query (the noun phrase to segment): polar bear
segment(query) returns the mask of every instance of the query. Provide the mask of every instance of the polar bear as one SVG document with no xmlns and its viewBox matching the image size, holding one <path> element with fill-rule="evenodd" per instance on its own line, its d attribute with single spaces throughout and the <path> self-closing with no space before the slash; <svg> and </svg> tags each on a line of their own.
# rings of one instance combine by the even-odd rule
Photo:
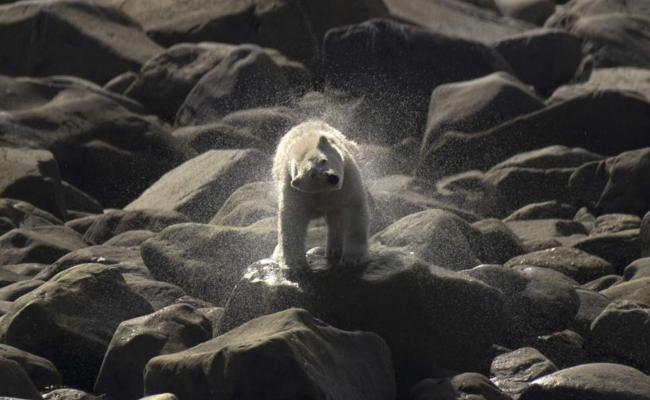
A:
<svg viewBox="0 0 650 400">
<path fill-rule="evenodd" d="M 328 229 L 326 252 L 329 261 L 340 265 L 357 265 L 367 260 L 368 256 L 369 211 L 366 190 L 357 164 L 354 157 L 358 150 L 356 143 L 348 139 L 340 132 L 326 123 L 318 120 L 311 120 L 297 125 L 284 135 L 276 150 L 272 173 L 278 189 L 278 241 L 273 258 L 285 266 L 301 268 L 306 266 L 305 241 L 309 221 L 314 218 L 325 217 Z"/>
</svg>

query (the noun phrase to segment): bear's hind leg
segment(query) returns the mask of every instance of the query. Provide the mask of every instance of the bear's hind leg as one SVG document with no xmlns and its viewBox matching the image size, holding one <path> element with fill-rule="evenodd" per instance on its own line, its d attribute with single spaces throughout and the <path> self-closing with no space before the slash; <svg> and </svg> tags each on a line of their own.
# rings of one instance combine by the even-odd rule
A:
<svg viewBox="0 0 650 400">
<path fill-rule="evenodd" d="M 343 247 L 343 235 L 342 216 L 340 211 L 333 211 L 326 214 L 327 231 L 327 259 L 338 264 L 342 255 Z"/>
<path fill-rule="evenodd" d="M 368 260 L 368 243 L 369 215 L 367 207 L 364 204 L 356 207 L 349 207 L 344 209 L 342 214 L 343 222 L 343 252 L 341 260 L 341 264 L 348 265 L 357 265 Z"/>
</svg>

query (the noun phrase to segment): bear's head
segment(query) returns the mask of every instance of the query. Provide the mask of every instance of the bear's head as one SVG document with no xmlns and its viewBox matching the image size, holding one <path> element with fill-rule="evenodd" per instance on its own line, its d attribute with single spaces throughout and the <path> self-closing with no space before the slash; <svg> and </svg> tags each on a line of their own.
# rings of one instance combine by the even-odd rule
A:
<svg viewBox="0 0 650 400">
<path fill-rule="evenodd" d="M 319 193 L 340 190 L 343 184 L 344 174 L 344 161 L 342 155 L 328 139 L 326 136 L 320 136 L 317 146 L 309 150 L 305 151 L 301 158 L 292 160 L 291 167 L 291 186 L 297 190 L 308 193 Z"/>
</svg>

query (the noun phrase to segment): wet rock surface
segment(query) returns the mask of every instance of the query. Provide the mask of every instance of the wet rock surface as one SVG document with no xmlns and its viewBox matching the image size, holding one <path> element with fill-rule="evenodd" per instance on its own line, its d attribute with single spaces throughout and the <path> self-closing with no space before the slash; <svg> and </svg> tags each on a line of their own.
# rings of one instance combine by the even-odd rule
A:
<svg viewBox="0 0 650 400">
<path fill-rule="evenodd" d="M 31 399 L 126 400 L 262 399 L 501 400 L 649 400 L 650 214 L 650 7 L 646 0 L 163 0 L 0 0 L 0 397 Z M 323 220 L 312 221 L 306 235 L 308 265 L 289 269 L 270 259 L 276 245 L 278 196 L 269 168 L 278 141 L 291 127 L 310 119 L 322 119 L 360 144 L 356 158 L 365 182 L 370 211 L 370 258 L 355 268 L 326 261 L 327 226 Z"/>
</svg>

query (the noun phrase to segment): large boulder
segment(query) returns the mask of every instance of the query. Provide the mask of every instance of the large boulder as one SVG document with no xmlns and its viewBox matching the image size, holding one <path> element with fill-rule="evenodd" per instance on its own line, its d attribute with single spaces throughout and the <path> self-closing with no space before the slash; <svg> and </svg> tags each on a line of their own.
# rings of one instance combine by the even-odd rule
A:
<svg viewBox="0 0 650 400">
<path fill-rule="evenodd" d="M 285 105 L 304 94 L 311 86 L 310 73 L 299 63 L 288 60 L 276 52 L 268 52 L 261 48 L 253 45 L 241 45 L 232 50 L 221 62 L 201 77 L 188 94 L 176 115 L 175 122 L 176 126 L 197 125 L 217 121 L 227 114 L 238 110 L 269 106 L 278 106 Z M 262 80 L 265 85 L 258 85 Z"/>
<path fill-rule="evenodd" d="M 528 400 L 566 399 L 568 398 L 598 400 L 650 400 L 650 377 L 634 368 L 618 364 L 606 363 L 589 363 L 558 371 L 535 380 L 531 384 L 518 399 Z"/>
<path fill-rule="evenodd" d="M 34 400 L 41 400 L 42 397 L 38 390 L 27 374 L 22 368 L 19 363 L 1 356 L 0 357 L 0 381 L 2 381 L 2 386 L 0 386 L 0 396 L 5 399 L 9 397 L 12 398 Z"/>
<path fill-rule="evenodd" d="M 21 148 L 0 147 L 0 170 L 4 171 L 0 179 L 0 197 L 22 200 L 53 214 L 59 218 L 65 219 L 67 217 L 65 201 L 58 164 L 51 153 L 47 151 Z"/>
<path fill-rule="evenodd" d="M 580 96 L 520 117 L 483 132 L 470 134 L 455 132 L 445 133 L 430 149 L 425 149 L 416 172 L 419 177 L 430 180 L 454 173 L 475 169 L 485 170 L 509 157 L 522 152 L 552 145 L 562 145 L 572 147 L 583 147 L 592 152 L 609 155 L 650 145 L 650 138 L 645 134 L 650 124 L 650 103 L 636 95 L 623 92 L 608 91 Z"/>
<path fill-rule="evenodd" d="M 559 145 L 548 146 L 516 154 L 497 164 L 490 170 L 494 171 L 505 168 L 520 168 L 550 170 L 556 170 L 575 169 L 589 162 L 602 160 L 605 156 L 591 152 L 579 147 L 570 147 Z"/>
<path fill-rule="evenodd" d="M 373 139 L 392 143 L 396 143 L 408 136 L 420 136 L 425 126 L 427 105 L 433 89 L 440 84 L 474 79 L 497 71 L 508 70 L 508 66 L 497 52 L 479 43 L 440 34 L 417 27 L 388 20 L 375 19 L 358 24 L 330 30 L 324 38 L 324 49 L 326 84 L 332 88 L 344 90 L 355 95 L 364 96 L 373 112 L 367 116 L 369 129 L 376 127 L 381 130 L 373 134 Z"/>
<path fill-rule="evenodd" d="M 175 146 L 168 129 L 155 117 L 143 115 L 142 107 L 137 103 L 125 97 L 109 92 L 94 84 L 74 77 L 16 78 L 0 76 L 0 90 L 13 94 L 0 100 L 7 112 L 0 115 L 0 128 L 4 133 L 0 138 L 0 145 L 15 147 L 35 147 L 50 150 L 58 163 L 62 178 L 94 197 L 105 207 L 122 206 L 131 200 L 166 171 L 178 163 L 183 156 Z"/>
<path fill-rule="evenodd" d="M 493 376 L 492 381 L 502 390 L 516 399 L 521 393 L 533 380 L 557 371 L 556 365 L 537 350 L 531 347 L 525 347 L 499 355 L 491 362 L 490 373 Z"/>
<path fill-rule="evenodd" d="M 52 263 L 64 255 L 72 251 L 87 247 L 87 245 L 78 233 L 68 227 L 57 225 L 49 226 L 45 225 L 24 229 L 25 228 L 14 229 L 0 236 L 0 265 L 8 264 L 31 263 L 42 263 L 47 264 Z"/>
<path fill-rule="evenodd" d="M 596 319 L 592 322 L 590 340 L 588 344 L 588 352 L 605 359 L 614 360 L 633 365 L 646 372 L 650 371 L 650 338 L 647 333 L 647 327 L 650 323 L 650 305 L 622 300 L 611 302 Z"/>
<path fill-rule="evenodd" d="M 371 241 L 387 246 L 401 248 L 414 254 L 427 262 L 447 269 L 458 270 L 471 268 L 481 263 L 477 256 L 480 248 L 481 233 L 461 218 L 447 211 L 436 209 L 432 209 L 406 216 L 387 227 L 372 237 Z"/>
<path fill-rule="evenodd" d="M 541 273 L 540 268 L 532 267 L 513 269 L 492 265 L 483 265 L 463 272 L 464 275 L 480 280 L 502 292 L 505 296 L 509 319 L 507 325 L 508 336 L 505 343 L 518 344 L 523 339 L 534 336 L 549 333 L 566 328 L 578 311 L 579 299 L 571 283 L 552 274 L 546 273 Z"/>
<path fill-rule="evenodd" d="M 38 208 L 31 204 L 20 200 L 8 199 L 0 198 L 0 234 L 3 234 L 14 228 L 24 228 L 28 229 L 33 227 L 47 225 L 61 225 L 64 223 L 61 220 L 50 213 Z"/>
<path fill-rule="evenodd" d="M 529 204 L 511 213 L 508 217 L 504 219 L 505 222 L 521 220 L 542 219 L 571 219 L 576 215 L 577 209 L 576 207 L 570 204 L 564 204 L 553 200 Z"/>
<path fill-rule="evenodd" d="M 590 235 L 573 242 L 571 245 L 576 248 L 591 254 L 602 258 L 611 263 L 615 271 L 620 274 L 627 265 L 633 261 L 641 257 L 639 238 L 639 229 L 631 229 L 612 233 L 602 233 Z"/>
<path fill-rule="evenodd" d="M 599 214 L 612 213 L 627 213 L 641 215 L 647 211 L 647 205 L 650 200 L 650 188 L 645 178 L 650 172 L 650 147 L 626 152 L 601 161 L 585 164 L 572 175 L 569 184 L 569 188 L 575 202 L 579 205 L 588 207 Z"/>
<path fill-rule="evenodd" d="M 519 265 L 528 265 L 551 269 L 562 273 L 574 279 L 580 283 L 586 283 L 599 277 L 614 273 L 614 269 L 610 263 L 600 257 L 594 256 L 575 248 L 567 247 L 554 247 L 554 248 L 533 252 L 515 257 L 508 261 L 504 266 L 511 267 Z"/>
<path fill-rule="evenodd" d="M 0 342 L 8 344 L 46 358 L 54 363 L 59 369 L 65 384 L 87 389 L 91 389 L 112 335 L 121 321 L 152 312 L 152 308 L 147 301 L 130 290 L 119 272 L 110 267 L 96 264 L 84 264 L 59 274 L 40 287 L 16 300 L 9 311 L 0 322 Z"/>
<path fill-rule="evenodd" d="M 252 318 L 294 306 L 305 307 L 324 320 L 343 329 L 361 329 L 378 333 L 390 346 L 400 386 L 411 384 L 430 375 L 432 365 L 453 370 L 480 370 L 485 367 L 490 345 L 501 340 L 506 321 L 505 299 L 499 291 L 465 275 L 433 266 L 402 250 L 373 246 L 370 255 L 370 262 L 359 270 L 340 269 L 327 265 L 325 258 L 316 251 L 308 253 L 310 269 L 304 271 L 298 276 L 288 277 L 287 272 L 270 260 L 251 265 L 233 291 L 227 303 L 221 330 L 231 329 Z"/>
<path fill-rule="evenodd" d="M 593 70 L 586 81 L 561 86 L 554 91 L 552 95 L 548 100 L 550 103 L 562 101 L 591 92 L 613 90 L 630 91 L 638 93 L 650 101 L 650 70 L 645 68 L 627 67 L 614 67 L 610 68 L 599 68 Z"/>
<path fill-rule="evenodd" d="M 121 233 L 134 230 L 145 230 L 154 232 L 158 232 L 170 225 L 181 223 L 190 222 L 186 216 L 175 211 L 155 209 L 131 210 L 130 211 L 120 210 L 112 210 L 105 213 L 93 221 L 89 228 L 85 231 L 84 240 L 93 244 L 101 244 Z"/>
<path fill-rule="evenodd" d="M 446 378 L 428 378 L 420 382 L 411 389 L 409 395 L 409 399 L 414 400 L 454 400 L 458 399 L 487 400 L 510 400 L 509 396 L 500 390 L 486 376 L 473 372 L 469 372 Z"/>
<path fill-rule="evenodd" d="M 551 0 L 495 0 L 498 10 L 505 16 L 519 19 L 538 25 L 542 25 L 548 17 L 552 15 L 555 9 L 555 2 Z"/>
<path fill-rule="evenodd" d="M 375 334 L 364 332 L 349 332 L 332 327 L 313 317 L 305 310 L 293 308 L 285 311 L 257 318 L 219 337 L 181 352 L 155 357 L 147 365 L 145 372 L 145 394 L 172 392 L 182 399 L 208 400 L 217 395 L 223 399 L 244 400 L 274 397 L 286 398 L 335 399 L 351 399 L 358 398 L 378 400 L 391 400 L 395 398 L 395 385 L 390 352 L 384 341 Z"/>
<path fill-rule="evenodd" d="M 277 195 L 274 182 L 266 181 L 264 182 L 254 182 L 243 185 L 231 194 L 210 222 L 214 225 L 239 226 L 248 226 L 264 218 L 273 217 L 277 215 Z"/>
<path fill-rule="evenodd" d="M 245 227 L 232 227 L 196 224 L 181 224 L 169 227 L 142 244 L 141 249 L 143 258 L 147 266 L 157 279 L 173 283 L 181 287 L 189 294 L 219 305 L 223 304 L 248 265 L 256 260 L 271 255 L 276 243 L 276 230 L 253 226 Z"/>
<path fill-rule="evenodd" d="M 158 42 L 166 46 L 183 42 L 215 41 L 229 43 L 255 43 L 265 47 L 276 48 L 293 59 L 316 66 L 320 52 L 319 46 L 326 31 L 331 27 L 360 22 L 373 17 L 380 17 L 386 15 L 386 8 L 381 0 L 367 0 L 351 2 L 339 0 L 331 0 L 319 2 L 309 2 L 297 0 L 284 0 L 271 3 L 265 0 L 243 1 L 220 1 L 215 4 L 197 0 L 170 0 L 163 2 L 155 0 L 101 0 L 114 5 L 141 23 L 145 31 Z"/>
<path fill-rule="evenodd" d="M 427 148 L 449 129 L 468 133 L 481 131 L 495 126 L 518 116 L 538 110 L 544 107 L 543 101 L 529 88 L 507 73 L 495 73 L 469 81 L 444 84 L 435 88 L 431 96 L 425 134 L 423 139 L 422 148 Z"/>
<path fill-rule="evenodd" d="M 19 364 L 33 382 L 36 387 L 40 389 L 61 385 L 61 377 L 56 367 L 49 360 L 11 346 L 4 344 L 0 344 L 0 357 L 14 361 Z M 6 393 L 0 393 L 0 395 L 6 395 Z"/>
<path fill-rule="evenodd" d="M 192 306 L 185 304 L 179 304 L 166 307 L 154 313 L 125 321 L 118 326 L 109 345 L 94 387 L 94 393 L 104 393 L 112 397 L 127 400 L 135 400 L 142 397 L 144 388 L 143 377 L 145 366 L 151 358 L 160 355 L 180 352 L 212 338 L 212 327 L 207 319 Z"/>
<path fill-rule="evenodd" d="M 155 209 L 176 211 L 186 215 L 195 222 L 208 222 L 218 211 L 231 193 L 244 184 L 268 175 L 269 168 L 267 156 L 257 150 L 247 149 L 243 150 L 211 150 L 187 161 L 164 175 L 136 199 L 124 208 L 128 211 L 147 209 Z"/>
<path fill-rule="evenodd" d="M 32 0 L 13 3 L 0 6 L 0 34 L 5 40 L 0 41 L 0 73 L 15 75 L 37 76 L 52 75 L 73 75 L 100 83 L 104 83 L 118 74 L 129 70 L 138 70 L 145 61 L 162 49 L 145 35 L 138 24 L 124 14 L 99 2 L 90 3 L 80 0 Z M 28 43 L 29 48 L 22 47 Z"/>
</svg>

